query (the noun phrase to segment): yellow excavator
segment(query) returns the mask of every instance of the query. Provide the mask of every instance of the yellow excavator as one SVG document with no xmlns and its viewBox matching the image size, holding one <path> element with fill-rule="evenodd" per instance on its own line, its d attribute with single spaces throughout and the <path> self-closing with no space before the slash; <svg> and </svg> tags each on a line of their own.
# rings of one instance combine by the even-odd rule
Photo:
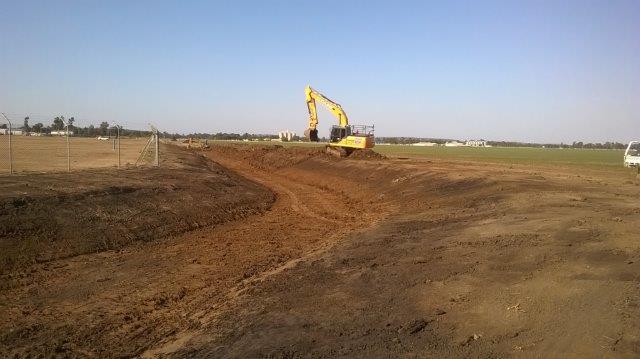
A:
<svg viewBox="0 0 640 359">
<path fill-rule="evenodd" d="M 305 89 L 306 99 L 309 115 L 309 120 L 308 127 L 304 133 L 306 138 L 310 141 L 315 142 L 319 141 L 318 134 L 318 119 L 316 105 L 316 100 L 325 105 L 329 110 L 338 120 L 338 125 L 333 125 L 331 129 L 330 138 L 327 148 L 327 152 L 335 156 L 342 157 L 348 156 L 353 152 L 357 150 L 368 149 L 374 147 L 374 126 L 353 125 L 349 125 L 348 117 L 340 105 L 312 88 L 308 85 Z"/>
</svg>

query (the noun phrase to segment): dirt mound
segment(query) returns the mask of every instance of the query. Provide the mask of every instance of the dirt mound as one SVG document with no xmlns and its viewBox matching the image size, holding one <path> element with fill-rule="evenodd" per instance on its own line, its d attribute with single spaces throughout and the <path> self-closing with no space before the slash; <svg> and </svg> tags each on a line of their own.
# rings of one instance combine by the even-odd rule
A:
<svg viewBox="0 0 640 359">
<path fill-rule="evenodd" d="M 304 147 L 286 147 L 279 145 L 255 145 L 233 144 L 225 144 L 223 145 L 216 145 L 212 147 L 213 152 L 219 156 L 230 158 L 246 162 L 256 168 L 266 170 L 280 169 L 293 166 L 312 159 L 321 159 L 331 161 L 339 161 L 340 159 L 327 153 L 324 146 Z M 347 159 L 364 160 L 383 160 L 387 157 L 372 150 L 371 149 L 354 151 Z"/>
<path fill-rule="evenodd" d="M 349 159 L 368 160 L 383 160 L 387 159 L 387 157 L 381 154 L 370 149 L 365 149 L 363 150 L 359 150 L 355 151 L 348 157 Z"/>
<path fill-rule="evenodd" d="M 286 147 L 279 145 L 247 145 L 226 144 L 212 146 L 212 150 L 214 154 L 213 158 L 215 159 L 216 155 L 233 158 L 239 160 L 247 162 L 253 167 L 266 170 L 269 169 L 277 169 L 289 167 L 312 158 L 331 158 L 332 156 L 326 154 L 323 147 Z"/>
<path fill-rule="evenodd" d="M 165 152 L 172 159 L 162 168 L 81 171 L 69 174 L 41 174 L 0 177 L 0 183 L 5 190 L 0 195 L 0 273 L 28 264 L 104 250 L 121 248 L 137 241 L 150 241 L 202 227 L 221 223 L 264 211 L 274 200 L 273 194 L 264 187 L 231 174 L 216 164 L 196 154 L 169 146 Z"/>
</svg>

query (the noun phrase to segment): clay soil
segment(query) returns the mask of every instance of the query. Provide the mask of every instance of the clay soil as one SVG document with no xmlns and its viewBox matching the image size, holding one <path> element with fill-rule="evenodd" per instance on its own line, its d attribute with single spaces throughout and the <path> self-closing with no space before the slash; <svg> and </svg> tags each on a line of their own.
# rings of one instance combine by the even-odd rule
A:
<svg viewBox="0 0 640 359">
<path fill-rule="evenodd" d="M 640 355 L 640 183 L 637 179 L 557 167 L 496 165 L 365 156 L 345 160 L 327 156 L 320 149 L 217 145 L 207 152 L 191 152 L 167 145 L 165 152 L 171 154 L 160 169 L 131 169 L 1 178 L 3 185 L 0 242 L 3 254 L 0 300 L 0 356 L 143 357 L 497 357 L 636 357 Z"/>
</svg>

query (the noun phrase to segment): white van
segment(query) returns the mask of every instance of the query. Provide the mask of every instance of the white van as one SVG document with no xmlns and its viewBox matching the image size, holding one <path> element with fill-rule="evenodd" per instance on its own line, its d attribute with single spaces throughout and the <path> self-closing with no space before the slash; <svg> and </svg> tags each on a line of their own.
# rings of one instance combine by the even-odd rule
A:
<svg viewBox="0 0 640 359">
<path fill-rule="evenodd" d="M 640 141 L 631 141 L 628 146 L 625 152 L 624 159 L 624 167 L 640 167 Z"/>
</svg>

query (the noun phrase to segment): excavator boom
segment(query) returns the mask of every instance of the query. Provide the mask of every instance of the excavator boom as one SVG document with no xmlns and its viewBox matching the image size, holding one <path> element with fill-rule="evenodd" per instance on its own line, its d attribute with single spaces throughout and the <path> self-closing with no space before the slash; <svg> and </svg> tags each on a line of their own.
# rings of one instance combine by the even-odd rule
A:
<svg viewBox="0 0 640 359">
<path fill-rule="evenodd" d="M 338 120 L 340 127 L 347 127 L 349 124 L 348 118 L 345 112 L 339 104 L 333 101 L 309 86 L 305 88 L 306 99 L 309 115 L 309 121 L 307 130 L 305 132 L 305 136 L 312 141 L 318 141 L 317 131 L 318 119 L 317 114 L 316 101 L 322 102 Z"/>
</svg>

